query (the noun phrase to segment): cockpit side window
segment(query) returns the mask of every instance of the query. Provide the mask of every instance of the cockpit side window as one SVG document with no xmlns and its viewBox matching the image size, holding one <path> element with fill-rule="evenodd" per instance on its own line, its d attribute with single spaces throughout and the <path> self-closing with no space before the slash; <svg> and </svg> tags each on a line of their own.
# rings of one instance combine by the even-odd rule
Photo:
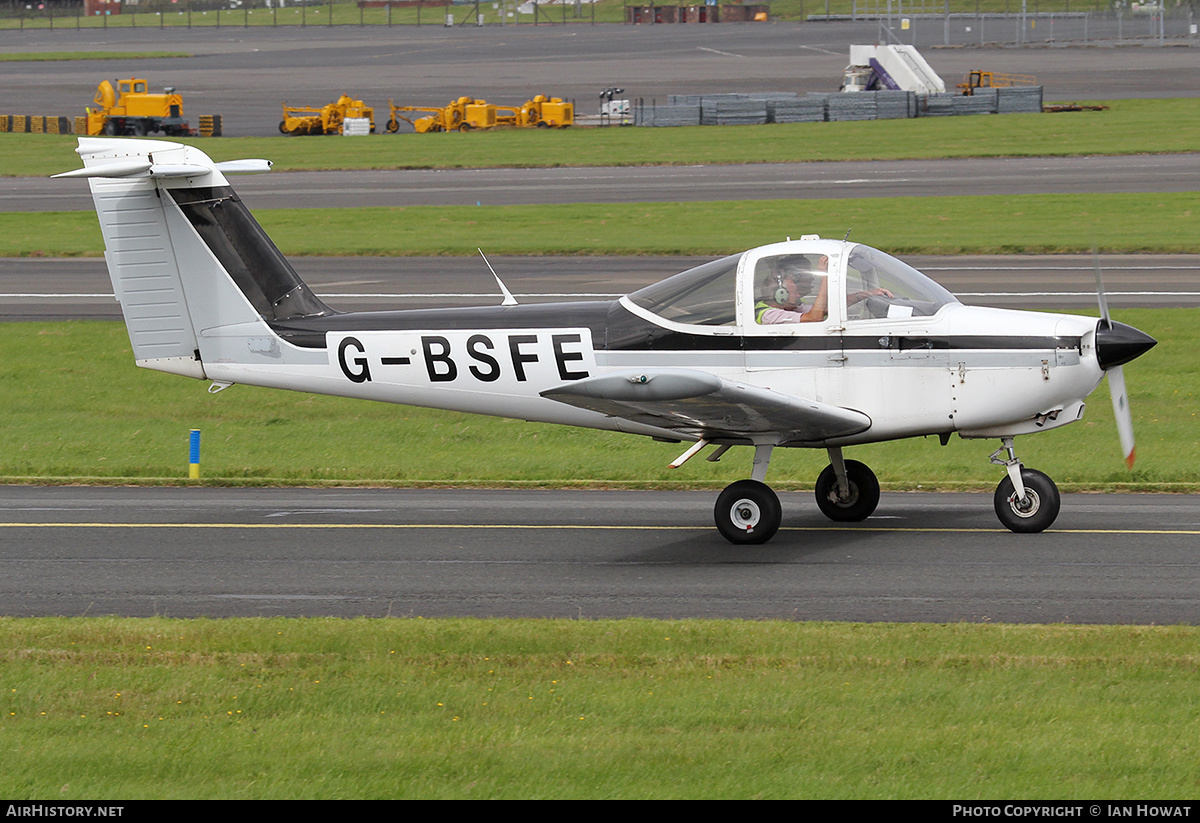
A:
<svg viewBox="0 0 1200 823">
<path fill-rule="evenodd" d="M 958 302 L 954 295 L 920 272 L 903 262 L 879 250 L 864 246 L 856 246 L 849 256 L 846 273 L 847 320 L 860 320 L 882 318 L 897 318 L 934 315 L 945 304 Z"/>
<path fill-rule="evenodd" d="M 736 275 L 741 253 L 704 264 L 632 293 L 629 297 L 634 303 L 665 319 L 682 324 L 728 326 L 736 326 Z"/>
<path fill-rule="evenodd" d="M 818 322 L 828 317 L 828 257 L 820 254 L 793 254 L 765 256 L 756 263 L 753 278 L 755 293 L 754 317 L 757 324 L 764 325 L 787 323 Z"/>
</svg>

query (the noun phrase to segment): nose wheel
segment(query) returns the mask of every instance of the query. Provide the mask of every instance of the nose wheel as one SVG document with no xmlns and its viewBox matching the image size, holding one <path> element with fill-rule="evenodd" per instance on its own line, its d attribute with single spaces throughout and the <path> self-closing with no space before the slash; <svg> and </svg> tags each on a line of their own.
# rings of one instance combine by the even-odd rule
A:
<svg viewBox="0 0 1200 823">
<path fill-rule="evenodd" d="M 1025 468 L 1015 456 L 1012 437 L 1002 438 L 1002 447 L 992 454 L 989 462 L 1006 467 L 1007 475 L 999 484 L 994 494 L 994 508 L 998 518 L 1005 527 L 1016 533 L 1038 533 L 1049 527 L 1057 518 L 1061 503 L 1060 493 L 1051 478 L 1039 471 Z"/>
<path fill-rule="evenodd" d="M 1024 488 L 1024 496 L 1017 492 L 1011 478 L 1005 477 L 998 486 L 994 495 L 994 505 L 997 516 L 1003 525 L 1011 531 L 1019 533 L 1035 533 L 1043 531 L 1055 521 L 1060 509 L 1060 494 L 1052 480 L 1042 472 L 1022 468 L 1020 473 Z"/>
</svg>

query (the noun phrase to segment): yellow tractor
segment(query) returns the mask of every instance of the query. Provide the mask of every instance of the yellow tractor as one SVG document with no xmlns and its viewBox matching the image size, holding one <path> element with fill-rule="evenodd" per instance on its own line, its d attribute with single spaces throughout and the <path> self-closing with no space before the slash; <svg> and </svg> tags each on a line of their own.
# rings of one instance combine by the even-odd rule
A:
<svg viewBox="0 0 1200 823">
<path fill-rule="evenodd" d="M 173 87 L 167 87 L 162 94 L 150 93 L 146 79 L 132 78 L 126 80 L 102 81 L 93 100 L 98 109 L 86 108 L 86 134 L 91 135 L 126 135 L 141 136 L 160 131 L 168 136 L 193 136 L 197 134 L 184 119 L 182 98 Z M 208 136 L 220 136 L 219 115 L 204 116 L 209 122 Z M 216 117 L 215 133 L 211 126 Z"/>
<path fill-rule="evenodd" d="M 563 128 L 573 125 L 574 121 L 573 103 L 565 102 L 558 97 L 548 98 L 543 95 L 538 95 L 518 108 L 501 107 L 498 124 L 518 127 Z"/>
<path fill-rule="evenodd" d="M 1037 77 L 1029 75 L 1007 74 L 978 70 L 971 70 L 962 83 L 956 84 L 963 96 L 973 96 L 976 89 L 984 88 L 1020 86 L 1037 86 Z"/>
<path fill-rule="evenodd" d="M 389 99 L 391 115 L 386 125 L 387 132 L 396 133 L 399 129 L 399 121 L 403 120 L 412 124 L 417 133 L 424 133 L 458 131 L 468 131 L 476 129 L 489 129 L 497 125 L 497 107 L 482 100 L 463 96 L 443 107 L 397 106 Z M 401 113 L 428 113 L 426 117 L 412 118 Z"/>
<path fill-rule="evenodd" d="M 372 108 L 365 105 L 362 100 L 355 100 L 342 93 L 336 101 L 321 108 L 303 107 L 290 107 L 283 103 L 283 118 L 279 124 L 279 131 L 286 135 L 343 134 L 345 126 L 344 121 L 348 119 L 368 119 L 370 133 L 374 133 L 375 125 Z"/>
</svg>

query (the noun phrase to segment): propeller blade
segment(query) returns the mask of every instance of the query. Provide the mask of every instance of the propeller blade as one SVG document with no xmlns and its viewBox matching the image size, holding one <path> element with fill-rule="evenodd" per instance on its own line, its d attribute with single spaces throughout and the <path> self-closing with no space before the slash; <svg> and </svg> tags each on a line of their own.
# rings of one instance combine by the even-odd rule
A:
<svg viewBox="0 0 1200 823">
<path fill-rule="evenodd" d="M 1105 324 L 1111 324 L 1110 316 L 1101 271 L 1098 260 L 1098 255 L 1095 246 L 1093 248 L 1093 264 L 1097 290 L 1097 296 L 1101 317 Z"/>
<path fill-rule="evenodd" d="M 1093 251 L 1093 261 L 1101 319 L 1097 326 L 1096 337 L 1097 357 L 1108 378 L 1115 419 L 1122 450 L 1128 468 L 1132 470 L 1135 460 L 1135 443 L 1129 399 L 1123 374 L 1122 364 L 1135 358 L 1155 345 L 1156 341 L 1148 335 L 1123 324 L 1112 322 L 1110 315 L 1097 252 L 1094 246 Z"/>
<path fill-rule="evenodd" d="M 1132 469 L 1135 458 L 1135 445 L 1133 427 L 1127 392 L 1122 367 L 1116 365 L 1107 371 L 1109 386 L 1118 433 L 1122 449 L 1128 468 Z"/>
</svg>

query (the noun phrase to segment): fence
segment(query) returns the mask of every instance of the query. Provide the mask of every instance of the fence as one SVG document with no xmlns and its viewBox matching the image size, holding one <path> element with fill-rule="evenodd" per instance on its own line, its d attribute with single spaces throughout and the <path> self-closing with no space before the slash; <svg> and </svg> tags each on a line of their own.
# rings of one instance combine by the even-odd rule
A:
<svg viewBox="0 0 1200 823">
<path fill-rule="evenodd" d="M 939 10 L 936 3 L 924 0 L 887 4 L 852 1 L 850 14 L 812 14 L 807 18 L 812 21 L 868 21 L 877 23 L 879 42 L 911 44 L 920 47 L 940 46 L 1005 45 L 1025 46 L 1136 42 L 1148 45 L 1200 45 L 1197 31 L 1200 15 L 1196 2 L 1176 2 L 1165 5 L 1130 3 L 1101 4 L 1096 0 L 1085 2 L 1066 0 L 1054 10 L 1035 0 L 1006 0 L 1002 2 L 976 3 L 976 11 L 964 9 L 964 3 L 956 2 L 952 12 L 948 2 Z"/>
</svg>

